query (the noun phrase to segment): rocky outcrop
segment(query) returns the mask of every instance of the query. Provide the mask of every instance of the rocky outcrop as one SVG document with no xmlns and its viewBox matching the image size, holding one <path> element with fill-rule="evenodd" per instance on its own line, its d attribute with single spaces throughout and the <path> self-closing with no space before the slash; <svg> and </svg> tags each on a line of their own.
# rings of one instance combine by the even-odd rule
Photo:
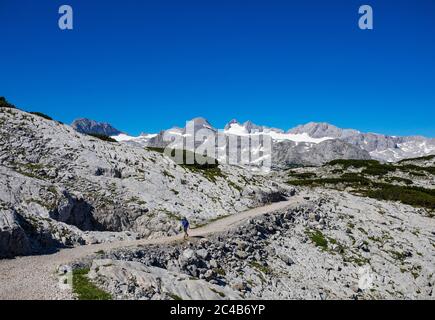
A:
<svg viewBox="0 0 435 320">
<path fill-rule="evenodd" d="M 64 190 L 63 197 L 59 200 L 57 208 L 54 211 L 50 212 L 50 217 L 58 221 L 64 222 L 64 223 L 75 226 L 84 231 L 103 230 L 104 228 L 101 224 L 97 222 L 93 215 L 94 208 L 84 199 L 82 195 L 73 195 Z"/>
<path fill-rule="evenodd" d="M 0 258 L 7 258 L 12 257 L 18 255 L 25 255 L 31 253 L 31 249 L 30 242 L 24 231 L 21 227 L 18 221 L 19 219 L 17 214 L 12 210 L 0 209 Z"/>
<path fill-rule="evenodd" d="M 222 297 L 233 297 L 237 295 L 244 299 L 435 299 L 433 257 L 433 218 L 421 216 L 420 210 L 408 206 L 383 202 L 333 191 L 317 192 L 311 191 L 309 201 L 305 204 L 252 219 L 226 232 L 199 239 L 191 239 L 183 243 L 116 250 L 105 254 L 88 263 L 92 266 L 91 280 L 120 299 L 194 299 L 211 298 L 209 289 Z M 193 288 L 198 288 L 198 294 L 193 294 Z M 186 284 L 185 279 L 190 279 L 190 284 Z M 162 294 L 170 292 L 176 295 Z"/>
<path fill-rule="evenodd" d="M 107 285 L 107 290 L 114 296 L 119 299 L 152 299 L 167 300 L 171 299 L 180 300 L 211 300 L 234 299 L 240 299 L 240 295 L 230 288 L 223 288 L 219 286 L 211 284 L 204 280 L 194 279 L 190 276 L 169 271 L 163 268 L 147 266 L 138 262 L 131 262 L 107 259 L 93 260 L 89 277 L 91 279 Z"/>
<path fill-rule="evenodd" d="M 273 143 L 273 154 L 272 163 L 274 168 L 279 169 L 286 169 L 286 168 L 301 164 L 318 166 L 333 160 L 340 159 L 358 159 L 363 160 L 372 159 L 368 152 L 343 141 L 333 139 L 335 140 L 327 140 L 318 144 L 308 143 L 298 143 L 290 141 L 284 141 Z"/>
</svg>

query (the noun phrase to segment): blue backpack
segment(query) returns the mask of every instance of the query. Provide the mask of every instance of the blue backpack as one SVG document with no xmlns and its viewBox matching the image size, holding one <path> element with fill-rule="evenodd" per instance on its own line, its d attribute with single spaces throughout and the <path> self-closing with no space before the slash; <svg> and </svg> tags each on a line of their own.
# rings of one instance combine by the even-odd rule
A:
<svg viewBox="0 0 435 320">
<path fill-rule="evenodd" d="M 182 225 L 184 229 L 187 229 L 189 226 L 189 224 L 188 220 L 184 218 L 184 219 L 181 220 Z"/>
</svg>

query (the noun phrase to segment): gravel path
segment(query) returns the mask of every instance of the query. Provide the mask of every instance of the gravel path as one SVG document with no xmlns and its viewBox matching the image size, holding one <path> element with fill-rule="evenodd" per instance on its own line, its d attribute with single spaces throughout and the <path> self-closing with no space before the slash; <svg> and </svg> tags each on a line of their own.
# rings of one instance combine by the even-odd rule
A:
<svg viewBox="0 0 435 320">
<path fill-rule="evenodd" d="M 161 244 L 182 240 L 183 236 L 181 234 L 175 236 L 146 240 L 124 241 L 92 245 L 80 246 L 68 249 L 63 249 L 53 254 L 20 257 L 8 260 L 0 260 L 0 300 L 9 299 L 32 299 L 41 300 L 64 299 L 74 299 L 71 290 L 62 290 L 58 285 L 58 281 L 56 270 L 59 265 L 67 264 L 73 261 L 87 256 L 101 250 L 109 250 L 124 247 L 132 247 L 140 245 Z M 301 197 L 295 196 L 286 201 L 275 203 L 246 211 L 220 219 L 202 227 L 190 231 L 190 236 L 205 236 L 214 233 L 221 232 L 233 227 L 250 218 L 285 208 L 303 201 Z"/>
</svg>

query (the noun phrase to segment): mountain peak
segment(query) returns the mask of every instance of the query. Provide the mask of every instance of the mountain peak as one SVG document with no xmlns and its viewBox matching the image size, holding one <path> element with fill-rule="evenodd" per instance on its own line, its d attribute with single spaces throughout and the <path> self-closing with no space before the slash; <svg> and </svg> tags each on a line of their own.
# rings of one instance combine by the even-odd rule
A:
<svg viewBox="0 0 435 320">
<path fill-rule="evenodd" d="M 224 130 L 226 131 L 230 129 L 233 124 L 235 124 L 240 125 L 240 124 L 237 119 L 233 119 L 225 125 Z"/>
<path fill-rule="evenodd" d="M 72 122 L 71 126 L 77 131 L 81 133 L 88 134 L 100 134 L 108 136 L 112 136 L 121 134 L 122 132 L 112 126 L 108 123 L 102 122 L 97 122 L 97 121 L 85 118 L 78 118 Z"/>
<path fill-rule="evenodd" d="M 317 138 L 323 138 L 327 137 L 332 138 L 341 138 L 346 137 L 351 135 L 355 135 L 360 133 L 359 131 L 351 129 L 342 129 L 334 125 L 324 122 L 309 122 L 303 125 L 300 125 L 288 131 L 289 133 L 298 134 L 307 133 L 310 137 Z"/>
</svg>

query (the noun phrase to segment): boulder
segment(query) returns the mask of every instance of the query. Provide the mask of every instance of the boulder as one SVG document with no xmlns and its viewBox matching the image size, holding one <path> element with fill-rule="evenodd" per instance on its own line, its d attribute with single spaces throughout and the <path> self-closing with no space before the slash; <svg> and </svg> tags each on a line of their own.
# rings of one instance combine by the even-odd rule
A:
<svg viewBox="0 0 435 320">
<path fill-rule="evenodd" d="M 285 263 L 289 266 L 293 265 L 295 263 L 292 258 L 285 254 L 279 254 L 279 258 Z"/>
</svg>

